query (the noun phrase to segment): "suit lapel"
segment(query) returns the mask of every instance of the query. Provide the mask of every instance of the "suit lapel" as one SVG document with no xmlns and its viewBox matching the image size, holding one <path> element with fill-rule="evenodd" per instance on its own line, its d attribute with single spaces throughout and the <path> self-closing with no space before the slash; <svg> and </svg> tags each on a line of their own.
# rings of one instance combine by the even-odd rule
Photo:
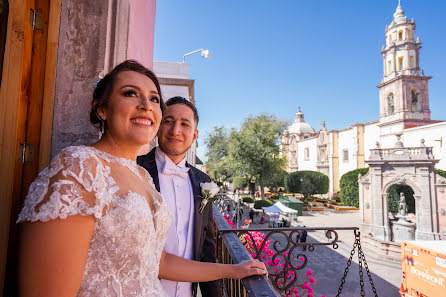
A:
<svg viewBox="0 0 446 297">
<path fill-rule="evenodd" d="M 155 152 L 156 148 L 153 148 L 147 155 L 141 156 L 137 158 L 137 162 L 138 164 L 146 169 L 152 177 L 153 181 L 158 192 L 160 192 L 160 184 L 159 182 L 158 171 L 155 158 Z"/>
<path fill-rule="evenodd" d="M 199 247 L 201 240 L 202 218 L 203 217 L 201 213 L 199 213 L 199 209 L 201 202 L 201 189 L 199 176 L 195 173 L 193 168 L 186 162 L 186 166 L 190 168 L 188 172 L 192 187 L 193 191 L 194 201 L 194 252 L 195 260 L 198 260 L 199 254 L 198 256 Z"/>
</svg>

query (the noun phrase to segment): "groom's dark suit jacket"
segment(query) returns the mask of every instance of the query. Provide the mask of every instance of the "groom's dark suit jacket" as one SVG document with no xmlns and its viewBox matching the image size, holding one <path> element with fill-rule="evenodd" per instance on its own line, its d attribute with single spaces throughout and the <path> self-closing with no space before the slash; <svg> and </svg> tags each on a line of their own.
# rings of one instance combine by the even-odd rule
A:
<svg viewBox="0 0 446 297">
<path fill-rule="evenodd" d="M 199 213 L 198 209 L 199 209 L 201 202 L 201 188 L 200 183 L 212 181 L 210 177 L 201 171 L 186 162 L 186 165 L 189 169 L 188 173 L 192 186 L 195 205 L 194 218 L 194 238 L 193 249 L 194 260 L 204 262 L 216 262 L 216 254 L 213 224 L 213 220 L 212 203 L 208 203 L 204 209 L 203 213 Z M 152 177 L 157 190 L 160 191 L 158 172 L 155 159 L 155 149 L 152 149 L 147 155 L 137 157 L 137 163 L 148 171 Z M 212 282 L 204 282 L 200 283 L 200 289 L 203 297 L 217 297 L 221 296 L 221 291 L 219 281 L 214 281 Z M 194 296 L 196 296 L 198 283 L 193 283 L 192 285 Z"/>
</svg>

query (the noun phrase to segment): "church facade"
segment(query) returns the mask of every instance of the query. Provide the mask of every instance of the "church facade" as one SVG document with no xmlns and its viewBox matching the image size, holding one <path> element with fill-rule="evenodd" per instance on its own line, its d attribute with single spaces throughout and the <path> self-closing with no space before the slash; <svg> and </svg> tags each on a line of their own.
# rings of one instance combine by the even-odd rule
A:
<svg viewBox="0 0 446 297">
<path fill-rule="evenodd" d="M 432 147 L 433 157 L 439 161 L 435 167 L 446 170 L 446 121 L 432 121 L 429 103 L 428 82 L 431 77 L 425 75 L 420 66 L 420 56 L 421 42 L 415 35 L 416 23 L 405 16 L 402 7 L 398 5 L 390 25 L 386 26 L 385 33 L 386 44 L 382 47 L 383 67 L 383 77 L 379 86 L 380 118 L 371 122 L 355 124 L 347 128 L 339 130 L 327 130 L 324 121 L 320 130 L 316 132 L 311 126 L 304 121 L 304 115 L 300 108 L 296 115 L 294 123 L 286 129 L 280 138 L 281 153 L 288 158 L 286 171 L 308 170 L 319 171 L 329 176 L 330 180 L 329 197 L 339 192 L 339 182 L 342 175 L 349 171 L 367 166 L 365 161 L 370 159 L 370 150 L 379 147 L 393 147 L 398 137 L 406 147 L 416 147 L 425 146 Z"/>
</svg>

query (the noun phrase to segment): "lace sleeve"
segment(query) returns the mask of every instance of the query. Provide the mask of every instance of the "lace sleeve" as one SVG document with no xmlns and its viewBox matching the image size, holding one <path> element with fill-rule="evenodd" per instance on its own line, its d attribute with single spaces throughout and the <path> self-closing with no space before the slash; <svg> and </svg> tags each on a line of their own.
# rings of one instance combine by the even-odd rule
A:
<svg viewBox="0 0 446 297">
<path fill-rule="evenodd" d="M 63 150 L 62 153 L 52 160 L 51 164 L 41 172 L 31 185 L 22 210 L 18 218 L 17 222 L 29 221 L 41 221 L 45 222 L 59 218 L 64 219 L 69 216 L 78 215 L 92 215 L 96 218 L 100 218 L 103 213 L 104 207 L 108 206 L 111 200 L 111 196 L 117 191 L 117 187 L 109 176 L 109 167 L 104 166 L 95 156 L 92 152 L 84 147 L 73 147 Z"/>
</svg>

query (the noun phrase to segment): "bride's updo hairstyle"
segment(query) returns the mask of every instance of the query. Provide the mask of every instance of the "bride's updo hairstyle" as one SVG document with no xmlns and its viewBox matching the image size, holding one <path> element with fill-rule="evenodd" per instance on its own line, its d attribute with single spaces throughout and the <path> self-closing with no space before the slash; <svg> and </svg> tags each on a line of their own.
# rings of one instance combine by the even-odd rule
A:
<svg viewBox="0 0 446 297">
<path fill-rule="evenodd" d="M 103 131 L 106 125 L 103 119 L 101 119 L 97 111 L 100 108 L 106 108 L 108 105 L 109 98 L 114 86 L 116 76 L 121 72 L 128 71 L 134 71 L 145 75 L 151 79 L 155 85 L 158 93 L 160 97 L 160 105 L 162 113 L 164 112 L 165 108 L 165 104 L 161 94 L 160 84 L 156 76 L 152 71 L 148 69 L 138 62 L 134 60 L 126 60 L 118 65 L 102 79 L 98 81 L 98 82 L 93 93 L 92 107 L 90 113 L 90 121 L 92 125 Z"/>
</svg>

